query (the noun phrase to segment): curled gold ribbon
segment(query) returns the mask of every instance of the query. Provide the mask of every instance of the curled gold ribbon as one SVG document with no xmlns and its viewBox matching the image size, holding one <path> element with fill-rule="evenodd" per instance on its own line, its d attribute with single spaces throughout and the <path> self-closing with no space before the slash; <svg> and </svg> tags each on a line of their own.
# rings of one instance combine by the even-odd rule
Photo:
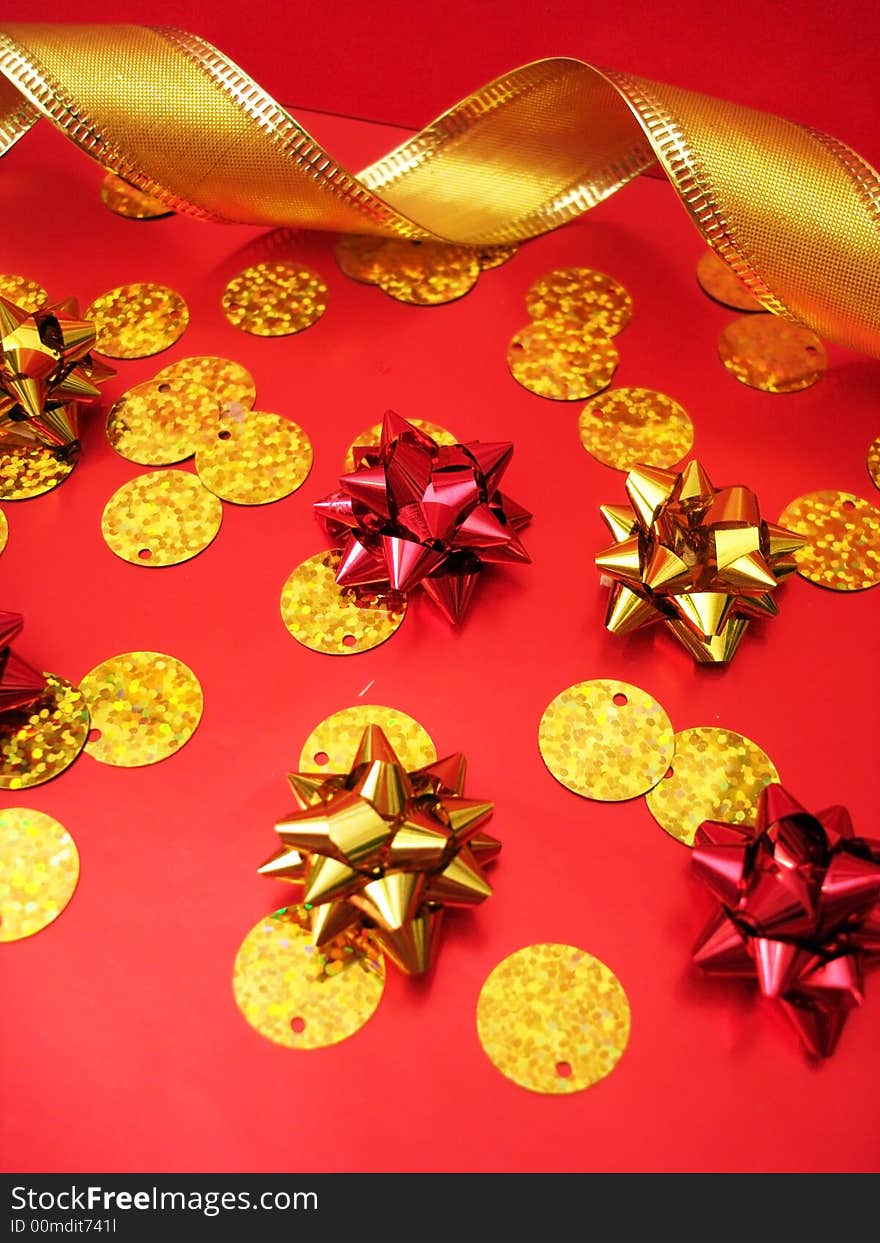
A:
<svg viewBox="0 0 880 1243">
<path fill-rule="evenodd" d="M 270 226 L 296 226 L 480 245 L 507 243 L 538 235 L 578 216 L 648 169 L 662 169 L 705 240 L 725 260 L 767 310 L 808 325 L 826 338 L 880 358 L 880 177 L 853 149 L 821 132 L 734 104 L 561 57 L 520 67 L 471 95 L 379 161 L 354 176 L 338 164 L 292 117 L 226 56 L 199 37 L 168 27 L 1 24 L 0 29 L 0 156 L 43 115 L 99 163 L 176 210 L 207 220 Z"/>
</svg>

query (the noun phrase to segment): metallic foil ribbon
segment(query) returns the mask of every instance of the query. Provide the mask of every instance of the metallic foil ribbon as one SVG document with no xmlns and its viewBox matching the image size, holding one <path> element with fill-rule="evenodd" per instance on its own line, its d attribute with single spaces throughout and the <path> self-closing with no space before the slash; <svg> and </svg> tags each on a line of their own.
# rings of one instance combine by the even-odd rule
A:
<svg viewBox="0 0 880 1243">
<path fill-rule="evenodd" d="M 880 357 L 880 176 L 858 154 L 837 139 L 768 114 L 572 59 L 553 58 L 520 67 L 466 98 L 356 177 L 338 164 L 284 109 L 220 51 L 196 36 L 169 27 L 3 24 L 0 28 L 0 154 L 9 148 L 43 115 L 100 164 L 173 209 L 208 220 L 271 226 L 301 226 L 484 246 L 517 242 L 570 221 L 649 169 L 666 175 L 702 236 L 767 310 L 806 324 L 824 337 Z"/>
</svg>

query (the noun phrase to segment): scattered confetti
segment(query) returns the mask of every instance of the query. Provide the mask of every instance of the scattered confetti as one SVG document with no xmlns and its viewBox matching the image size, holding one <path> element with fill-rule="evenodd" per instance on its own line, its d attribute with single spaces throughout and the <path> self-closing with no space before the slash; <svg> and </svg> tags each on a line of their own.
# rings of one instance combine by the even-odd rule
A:
<svg viewBox="0 0 880 1243">
<path fill-rule="evenodd" d="M 48 300 L 48 295 L 45 289 L 37 282 L 23 276 L 11 274 L 0 274 L 0 297 L 5 298 L 27 313 L 32 314 L 41 309 Z"/>
<path fill-rule="evenodd" d="M 697 281 L 704 292 L 715 301 L 729 308 L 747 312 L 760 312 L 764 309 L 748 288 L 736 275 L 730 266 L 717 254 L 713 250 L 708 250 L 701 256 L 696 269 Z"/>
<path fill-rule="evenodd" d="M 741 316 L 724 329 L 719 339 L 718 350 L 722 363 L 733 376 L 742 383 L 766 392 L 784 393 L 802 390 L 816 383 L 827 369 L 827 355 L 821 339 L 809 329 L 769 314 Z"/>
<path fill-rule="evenodd" d="M 63 458 L 58 456 L 57 452 L 45 446 L 21 447 L 11 448 L 0 444 L 0 500 L 16 500 L 29 499 L 46 493 L 54 489 L 70 475 L 76 464 L 76 458 Z"/>
<path fill-rule="evenodd" d="M 591 397 L 609 385 L 618 364 L 617 350 L 611 341 L 601 336 L 586 337 L 581 326 L 559 319 L 534 322 L 517 332 L 508 347 L 507 362 L 514 379 L 525 388 L 537 395 L 556 400 L 576 400 Z"/>
<path fill-rule="evenodd" d="M 873 587 L 880 583 L 880 511 L 868 502 L 852 493 L 824 489 L 801 496 L 788 504 L 780 517 L 780 524 L 785 525 L 805 538 L 808 543 L 794 554 L 799 573 L 811 582 L 836 591 L 857 591 Z"/>
<path fill-rule="evenodd" d="M 294 422 L 272 413 L 250 411 L 222 417 L 210 437 L 203 438 L 196 454 L 196 470 L 203 484 L 213 493 L 224 500 L 241 505 L 261 505 L 276 501 L 296 491 L 305 481 L 311 469 L 313 458 L 312 446 L 305 432 Z"/>
<path fill-rule="evenodd" d="M 164 351 L 179 339 L 187 327 L 189 314 L 185 301 L 179 294 L 164 286 L 150 283 L 134 283 L 115 288 L 97 298 L 86 310 L 84 318 L 94 322 L 97 333 L 96 351 L 111 358 L 130 359 L 147 357 Z"/>
<path fill-rule="evenodd" d="M 356 654 L 379 646 L 392 636 L 402 623 L 407 608 L 406 599 L 398 594 L 389 600 L 364 588 L 341 588 L 334 579 L 342 555 L 335 549 L 312 555 L 294 570 L 285 583 L 281 598 L 281 612 L 285 625 L 296 640 L 311 650 L 340 655 Z"/>
<path fill-rule="evenodd" d="M 47 686 L 40 698 L 25 707 L 4 712 L 0 717 L 0 788 L 14 790 L 29 788 L 42 784 L 57 776 L 70 766 L 83 748 L 89 731 L 89 712 L 82 692 L 63 679 L 47 672 Z"/>
<path fill-rule="evenodd" d="M 568 268 L 552 271 L 538 279 L 526 294 L 526 309 L 533 320 L 542 321 L 563 319 L 572 328 L 579 328 L 582 334 L 607 337 L 615 336 L 627 325 L 632 316 L 632 301 L 625 288 L 605 273 L 585 268 Z"/>
<path fill-rule="evenodd" d="M 79 875 L 79 855 L 71 835 L 59 822 L 41 812 L 23 808 L 2 808 L 0 812 L 0 942 L 11 942 L 26 938 L 40 931 L 54 921 L 67 906 L 77 886 Z"/>
<path fill-rule="evenodd" d="M 379 270 L 376 282 L 383 291 L 398 301 L 416 305 L 437 305 L 456 300 L 469 292 L 479 277 L 480 265 L 475 253 L 468 248 L 431 242 L 412 242 L 394 239 L 387 242 L 377 256 Z"/>
<path fill-rule="evenodd" d="M 139 220 L 150 220 L 164 218 L 174 214 L 168 206 L 158 199 L 144 192 L 115 174 L 108 172 L 103 180 L 100 192 L 103 203 L 115 214 L 128 219 Z"/>
<path fill-rule="evenodd" d="M 259 264 L 246 268 L 228 283 L 221 300 L 222 310 L 231 324 L 253 335 L 275 337 L 297 333 L 315 324 L 327 309 L 328 288 L 320 276 L 306 268 L 285 263 L 274 262 Z"/>
<path fill-rule="evenodd" d="M 661 393 L 641 388 L 615 388 L 595 397 L 584 407 L 579 420 L 579 435 L 584 448 L 602 464 L 628 471 L 639 463 L 663 468 L 671 466 L 687 455 L 693 445 L 693 427 L 687 412 L 671 398 Z"/>
<path fill-rule="evenodd" d="M 132 387 L 112 405 L 107 418 L 106 427 L 108 440 L 116 452 L 125 459 L 142 465 L 168 465 L 180 462 L 193 455 L 199 445 L 218 423 L 220 408 L 216 399 L 208 389 L 196 383 L 178 378 L 156 379 Z"/>
<path fill-rule="evenodd" d="M 211 356 L 197 356 L 181 359 L 164 367 L 153 379 L 156 384 L 168 383 L 175 385 L 179 382 L 198 385 L 208 390 L 222 408 L 229 406 L 238 406 L 248 410 L 252 408 L 256 399 L 256 386 L 252 375 L 243 365 L 227 358 Z"/>
<path fill-rule="evenodd" d="M 208 547 L 218 533 L 222 520 L 222 505 L 218 498 L 208 491 L 196 476 L 184 471 L 152 471 L 122 485 L 108 501 L 102 516 L 102 532 L 109 548 L 122 559 L 139 566 L 156 567 L 173 565 L 192 558 Z"/>
<path fill-rule="evenodd" d="M 307 739 L 302 749 L 297 767 L 302 772 L 325 768 L 329 771 L 347 771 L 357 751 L 365 728 L 371 724 L 380 726 L 406 770 L 413 771 L 437 760 L 437 752 L 427 731 L 415 720 L 399 710 L 381 706 L 359 704 L 334 713 L 316 726 Z"/>
</svg>

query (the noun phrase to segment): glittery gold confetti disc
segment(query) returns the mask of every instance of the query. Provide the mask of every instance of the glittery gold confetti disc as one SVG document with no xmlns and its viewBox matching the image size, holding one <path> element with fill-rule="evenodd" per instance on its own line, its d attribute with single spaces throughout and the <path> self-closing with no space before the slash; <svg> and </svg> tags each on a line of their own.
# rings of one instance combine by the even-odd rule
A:
<svg viewBox="0 0 880 1243">
<path fill-rule="evenodd" d="M 361 464 L 355 461 L 354 451 L 357 447 L 370 446 L 378 446 L 381 440 L 382 424 L 377 423 L 357 436 L 347 450 L 344 463 L 344 472 L 355 471 Z M 451 432 L 439 425 L 427 420 L 412 418 L 407 421 L 433 438 L 437 444 L 446 446 L 458 443 L 456 436 Z"/>
<path fill-rule="evenodd" d="M 211 436 L 203 439 L 196 453 L 196 469 L 203 484 L 223 500 L 244 505 L 260 505 L 276 501 L 296 491 L 305 481 L 311 469 L 313 458 L 312 446 L 305 432 L 293 421 L 272 413 L 243 411 L 223 416 Z"/>
<path fill-rule="evenodd" d="M 139 189 L 112 173 L 107 173 L 101 185 L 101 198 L 105 205 L 115 214 L 128 219 L 141 220 L 149 220 L 163 218 L 173 214 L 172 210 L 164 203 Z"/>
<path fill-rule="evenodd" d="M 708 250 L 701 256 L 696 269 L 697 281 L 704 292 L 712 299 L 727 307 L 748 312 L 758 312 L 763 310 L 761 303 L 752 295 L 748 288 L 736 275 L 727 263 L 712 250 Z"/>
<path fill-rule="evenodd" d="M 220 406 L 209 390 L 196 383 L 179 379 L 163 380 L 154 379 L 130 389 L 114 403 L 108 414 L 106 428 L 108 440 L 116 452 L 129 461 L 146 465 L 171 465 L 192 456 L 200 442 L 218 424 Z"/>
<path fill-rule="evenodd" d="M 515 243 L 510 245 L 489 246 L 477 249 L 476 256 L 482 270 L 489 270 L 507 263 L 517 252 L 519 248 Z"/>
<path fill-rule="evenodd" d="M 867 460 L 867 467 L 869 475 L 876 486 L 880 489 L 880 436 L 871 445 L 868 451 Z"/>
<path fill-rule="evenodd" d="M 344 274 L 357 281 L 368 284 L 377 284 L 381 263 L 380 254 L 386 243 L 386 239 L 362 235 L 343 235 L 337 241 L 335 247 L 335 255 L 338 265 Z"/>
<path fill-rule="evenodd" d="M 65 680 L 52 674 L 46 674 L 48 686 L 39 700 L 23 708 L 4 713 L 0 719 L 0 788 L 15 790 L 29 788 L 42 784 L 60 774 L 73 763 L 83 748 L 89 731 L 89 714 L 86 701 L 81 691 Z"/>
<path fill-rule="evenodd" d="M 801 535 L 809 542 L 794 553 L 800 574 L 812 582 L 837 591 L 857 591 L 876 586 L 880 581 L 880 511 L 868 502 L 853 494 L 830 489 L 806 494 L 789 503 L 780 516 L 780 524 Z"/>
<path fill-rule="evenodd" d="M 518 331 L 511 340 L 507 354 L 508 367 L 515 380 L 526 389 L 540 396 L 556 400 L 576 400 L 590 397 L 608 386 L 618 365 L 618 353 L 613 343 L 603 336 L 587 337 L 579 325 L 561 319 L 535 322 Z"/>
<path fill-rule="evenodd" d="M 243 365 L 230 359 L 211 356 L 197 356 L 182 359 L 168 365 L 158 372 L 154 379 L 157 384 L 167 383 L 174 384 L 179 382 L 196 384 L 208 390 L 222 409 L 231 405 L 250 410 L 256 399 L 256 386 L 252 375 Z"/>
<path fill-rule="evenodd" d="M 5 549 L 8 539 L 8 522 L 5 513 L 0 509 L 0 554 Z"/>
<path fill-rule="evenodd" d="M 625 288 L 607 274 L 587 268 L 568 268 L 553 271 L 538 279 L 526 293 L 526 307 L 532 319 L 538 321 L 561 318 L 591 335 L 614 336 L 626 326 L 632 315 L 632 301 Z"/>
<path fill-rule="evenodd" d="M 539 749 L 550 772 L 565 787 L 585 797 L 601 801 L 621 801 L 643 794 L 658 782 L 668 768 L 673 752 L 673 730 L 667 715 L 659 703 L 642 690 L 625 682 L 601 679 L 575 684 L 559 694 L 544 712 L 539 727 Z"/>
<path fill-rule="evenodd" d="M 274 262 L 259 264 L 246 268 L 228 283 L 221 300 L 222 310 L 231 324 L 253 335 L 272 337 L 288 335 L 302 331 L 317 322 L 326 311 L 328 291 L 326 285 L 320 276 L 306 268 L 285 263 Z"/>
<path fill-rule="evenodd" d="M 747 826 L 755 825 L 759 795 L 766 785 L 779 780 L 775 767 L 760 747 L 747 738 L 732 731 L 713 727 L 696 727 L 675 734 L 671 773 L 648 793 L 646 800 L 652 815 L 666 832 L 688 846 L 692 846 L 696 831 L 703 820 L 715 820 Z"/>
<path fill-rule="evenodd" d="M 49 298 L 45 289 L 37 282 L 23 276 L 12 274 L 0 274 L 0 296 L 13 303 L 28 314 L 32 314 L 43 307 Z"/>
<path fill-rule="evenodd" d="M 176 342 L 186 329 L 190 313 L 182 296 L 163 285 L 148 283 L 133 283 L 114 288 L 96 299 L 86 310 L 83 318 L 94 321 L 97 332 L 96 351 L 106 356 L 121 359 L 143 358 L 160 353 Z"/>
<path fill-rule="evenodd" d="M 417 305 L 435 305 L 457 300 L 471 289 L 479 276 L 480 265 L 474 252 L 468 248 L 432 242 L 412 242 L 394 239 L 387 242 L 377 256 L 378 272 L 376 282 L 383 291 L 400 302 Z"/>
<path fill-rule="evenodd" d="M 203 694 L 196 675 L 182 662 L 165 654 L 147 651 L 126 652 L 104 661 L 86 674 L 80 685 L 91 714 L 92 727 L 85 749 L 90 756 L 105 764 L 121 767 L 137 767 L 158 763 L 176 752 L 188 742 L 199 724 L 203 709 Z"/>
<path fill-rule="evenodd" d="M 302 749 L 298 766 L 301 771 L 312 771 L 325 767 L 331 772 L 347 771 L 357 751 L 364 729 L 372 723 L 381 727 L 407 771 L 413 771 L 436 760 L 437 754 L 433 742 L 425 729 L 415 720 L 399 710 L 377 705 L 359 704 L 336 712 L 317 725 L 307 739 Z"/>
<path fill-rule="evenodd" d="M 744 315 L 727 326 L 719 337 L 718 350 L 722 363 L 735 378 L 744 384 L 767 392 L 780 393 L 799 391 L 816 383 L 827 369 L 827 355 L 821 339 L 809 329 L 788 322 L 772 314 Z"/>
<path fill-rule="evenodd" d="M 406 599 L 397 595 L 388 604 L 382 596 L 339 586 L 334 580 L 341 553 L 335 549 L 316 554 L 308 558 L 295 569 L 285 583 L 281 598 L 281 614 L 286 627 L 297 641 L 311 650 L 340 655 L 356 654 L 379 646 L 394 634 L 402 622 L 406 612 Z"/>
<path fill-rule="evenodd" d="M 76 459 L 60 459 L 55 452 L 45 446 L 9 448 L 0 439 L 0 500 L 12 500 L 29 499 L 51 491 L 68 477 L 76 465 Z"/>
<path fill-rule="evenodd" d="M 233 974 L 233 988 L 236 1001 L 246 1021 L 264 1037 L 288 1048 L 311 1049 L 336 1044 L 357 1032 L 372 1017 L 383 995 L 385 977 L 384 958 L 365 937 L 360 944 L 339 938 L 320 950 L 312 945 L 308 913 L 304 907 L 287 907 L 260 921 L 244 939 L 236 957 Z"/>
<path fill-rule="evenodd" d="M 664 468 L 679 462 L 691 449 L 693 442 L 693 427 L 687 412 L 676 402 L 665 394 L 642 388 L 616 388 L 607 391 L 591 400 L 581 413 L 579 421 L 579 435 L 584 448 L 600 462 L 621 470 L 630 470 L 639 463 Z"/>
<path fill-rule="evenodd" d="M 482 987 L 477 1005 L 477 1030 L 482 1047 L 497 1069 L 519 1086 L 542 1094 L 570 1094 L 588 1088 L 611 1073 L 626 1049 L 630 1030 L 630 1007 L 622 985 L 612 971 L 598 959 L 573 946 L 561 944 L 533 944 L 511 954 L 495 967 Z"/>
<path fill-rule="evenodd" d="M 24 808 L 5 808 L 0 811 L 0 942 L 11 942 L 29 937 L 51 924 L 66 907 L 75 891 L 79 876 L 79 857 L 75 842 L 63 826 L 47 814 Z"/>
<path fill-rule="evenodd" d="M 184 471 L 171 470 L 144 474 L 121 486 L 108 501 L 102 516 L 102 532 L 109 547 L 119 557 L 136 565 L 154 567 L 173 565 L 192 558 L 208 547 L 218 533 L 222 520 L 222 506 L 220 500 L 204 486 L 196 476 Z"/>
</svg>

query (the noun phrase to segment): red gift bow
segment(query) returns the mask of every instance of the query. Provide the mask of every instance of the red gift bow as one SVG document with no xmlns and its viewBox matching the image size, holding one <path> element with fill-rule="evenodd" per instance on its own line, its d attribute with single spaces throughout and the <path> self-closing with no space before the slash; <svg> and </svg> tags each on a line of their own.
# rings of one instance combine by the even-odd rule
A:
<svg viewBox="0 0 880 1243">
<path fill-rule="evenodd" d="M 384 415 L 380 445 L 355 447 L 355 460 L 366 464 L 340 478 L 340 488 L 314 506 L 330 537 L 338 542 L 343 552 L 335 580 L 343 587 L 370 587 L 405 594 L 420 585 L 453 624 L 460 622 L 469 605 L 479 573 L 489 563 L 528 563 L 530 559 L 517 533 L 529 522 L 532 515 L 498 489 L 512 456 L 513 444 L 472 442 L 445 447 L 392 411 Z"/>
<path fill-rule="evenodd" d="M 880 954 L 880 840 L 855 837 L 848 810 L 837 805 L 811 816 L 781 785 L 769 784 L 761 794 L 755 829 L 707 820 L 697 831 L 691 865 L 722 905 L 703 931 L 694 952 L 694 962 L 712 975 L 757 980 L 762 996 L 778 1001 L 811 1055 L 826 1058 L 833 1053 L 850 1010 L 861 1003 L 864 965 Z"/>
<path fill-rule="evenodd" d="M 47 683 L 44 676 L 11 650 L 10 644 L 23 628 L 24 620 L 20 613 L 0 611 L 0 714 L 26 707 L 34 702 L 45 691 Z"/>
</svg>

